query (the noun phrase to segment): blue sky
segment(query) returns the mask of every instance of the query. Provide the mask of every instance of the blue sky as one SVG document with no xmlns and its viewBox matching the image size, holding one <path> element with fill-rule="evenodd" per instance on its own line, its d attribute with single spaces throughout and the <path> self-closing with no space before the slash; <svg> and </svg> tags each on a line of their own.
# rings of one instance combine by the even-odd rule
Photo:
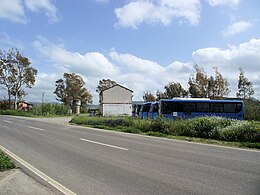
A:
<svg viewBox="0 0 260 195">
<path fill-rule="evenodd" d="M 217 66 L 219 71 L 229 82 L 231 91 L 229 96 L 234 97 L 237 91 L 237 83 L 239 72 L 239 67 L 243 67 L 245 74 L 253 83 L 256 98 L 260 99 L 260 1 L 256 0 L 135 0 L 18 0 L 0 0 L 0 49 L 5 50 L 16 47 L 27 57 L 31 60 L 32 64 L 38 71 L 37 79 L 34 88 L 25 90 L 29 93 L 25 98 L 26 101 L 41 101 L 41 94 L 45 92 L 45 101 L 50 102 L 55 101 L 55 81 L 63 76 L 63 72 L 80 74 L 83 78 L 87 87 L 92 93 L 94 97 L 94 103 L 98 103 L 98 95 L 95 90 L 99 80 L 109 78 L 133 90 L 134 94 L 133 100 L 141 100 L 144 91 L 150 91 L 154 93 L 157 89 L 162 90 L 167 83 L 172 81 L 179 82 L 186 88 L 189 77 L 196 72 L 193 67 L 195 63 L 203 67 L 209 76 L 214 76 L 213 67 Z M 5 91 L 1 89 L 0 98 L 7 97 Z"/>
</svg>

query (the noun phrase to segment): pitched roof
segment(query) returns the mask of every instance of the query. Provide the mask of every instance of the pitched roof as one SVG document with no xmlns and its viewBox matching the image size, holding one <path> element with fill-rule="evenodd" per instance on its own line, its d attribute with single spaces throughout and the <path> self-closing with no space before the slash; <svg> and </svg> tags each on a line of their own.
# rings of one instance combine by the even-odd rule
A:
<svg viewBox="0 0 260 195">
<path fill-rule="evenodd" d="M 115 87 L 116 86 L 118 86 L 127 90 L 133 93 L 133 91 L 119 84 L 116 84 L 112 86 L 101 91 L 101 93 L 105 91 Z"/>
</svg>

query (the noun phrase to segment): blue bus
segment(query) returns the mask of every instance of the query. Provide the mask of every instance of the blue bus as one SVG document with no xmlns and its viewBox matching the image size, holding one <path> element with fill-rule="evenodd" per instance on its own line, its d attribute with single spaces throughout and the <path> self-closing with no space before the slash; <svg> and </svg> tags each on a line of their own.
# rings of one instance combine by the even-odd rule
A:
<svg viewBox="0 0 260 195">
<path fill-rule="evenodd" d="M 159 106 L 158 102 L 152 102 L 150 106 L 150 108 L 148 114 L 148 118 L 153 119 L 157 118 L 159 115 L 158 114 L 159 110 Z"/>
<path fill-rule="evenodd" d="M 133 104 L 132 109 L 132 116 L 135 117 L 139 117 L 139 115 L 142 104 Z"/>
<path fill-rule="evenodd" d="M 140 118 L 144 119 L 148 118 L 148 114 L 150 109 L 150 107 L 152 103 L 153 102 L 147 102 L 142 104 L 140 109 L 139 116 Z"/>
<path fill-rule="evenodd" d="M 239 100 L 216 100 L 193 98 L 181 99 L 175 98 L 177 99 L 161 99 L 159 102 L 159 115 L 167 119 L 187 119 L 202 116 L 215 116 L 231 118 L 240 120 L 244 120 L 244 106 L 243 101 Z"/>
</svg>

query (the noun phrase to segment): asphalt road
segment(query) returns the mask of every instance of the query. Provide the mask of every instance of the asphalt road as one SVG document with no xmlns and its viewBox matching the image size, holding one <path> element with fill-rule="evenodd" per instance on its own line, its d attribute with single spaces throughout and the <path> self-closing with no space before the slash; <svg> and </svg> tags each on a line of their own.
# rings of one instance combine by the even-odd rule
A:
<svg viewBox="0 0 260 195">
<path fill-rule="evenodd" d="M 47 175 L 77 194 L 157 194 L 260 194 L 260 151 L 243 150 L 192 143 L 141 136 L 116 132 L 96 130 L 92 129 L 52 123 L 28 119 L 5 116 L 0 116 L 0 144 Z"/>
</svg>

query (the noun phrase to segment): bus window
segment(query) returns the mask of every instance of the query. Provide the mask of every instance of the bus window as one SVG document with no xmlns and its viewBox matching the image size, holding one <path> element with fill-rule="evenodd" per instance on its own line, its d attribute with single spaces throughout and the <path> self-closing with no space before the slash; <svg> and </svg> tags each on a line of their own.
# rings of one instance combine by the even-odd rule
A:
<svg viewBox="0 0 260 195">
<path fill-rule="evenodd" d="M 178 106 L 177 112 L 184 112 L 188 113 L 192 112 L 196 112 L 196 103 L 186 102 L 181 102 L 183 103 L 179 103 Z"/>
<path fill-rule="evenodd" d="M 236 104 L 232 103 L 234 104 L 230 103 L 226 103 L 225 105 L 224 103 L 224 112 L 227 113 L 235 113 L 236 111 Z"/>
<path fill-rule="evenodd" d="M 210 112 L 213 113 L 222 113 L 223 111 L 223 104 L 221 103 L 210 103 Z"/>
<path fill-rule="evenodd" d="M 199 102 L 201 103 L 197 103 L 197 112 L 209 112 L 209 103 L 203 102 Z"/>
<path fill-rule="evenodd" d="M 163 102 L 162 109 L 162 114 L 171 114 L 173 112 L 177 112 L 177 104 L 174 102 Z"/>
</svg>

